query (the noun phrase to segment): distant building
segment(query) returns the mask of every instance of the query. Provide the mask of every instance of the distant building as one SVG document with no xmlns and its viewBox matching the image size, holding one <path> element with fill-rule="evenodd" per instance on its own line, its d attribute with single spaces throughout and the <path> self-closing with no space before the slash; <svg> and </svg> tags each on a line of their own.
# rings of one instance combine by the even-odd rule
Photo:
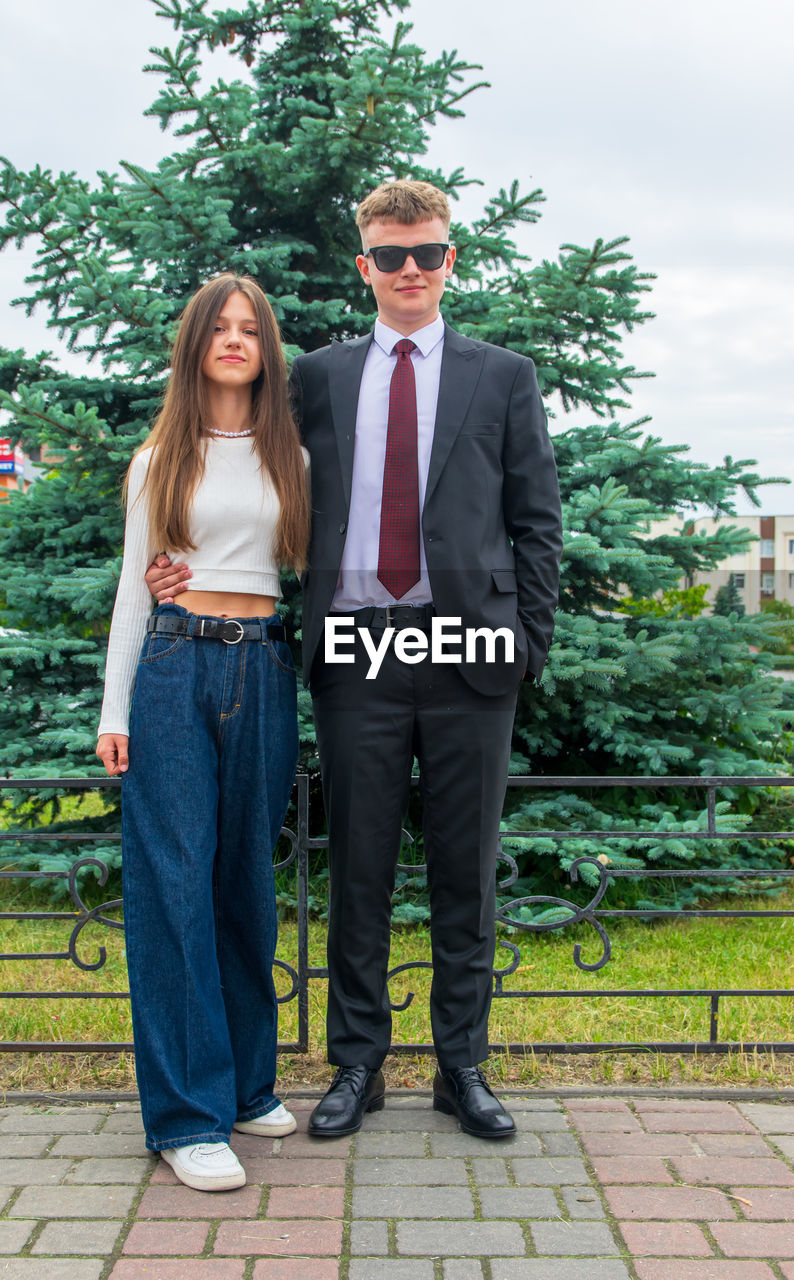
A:
<svg viewBox="0 0 794 1280">
<path fill-rule="evenodd" d="M 681 531 L 691 534 L 712 533 L 721 525 L 729 524 L 749 530 L 755 538 L 742 553 L 728 557 L 713 571 L 696 573 L 685 580 L 685 587 L 708 584 L 707 603 L 712 607 L 717 590 L 728 583 L 732 576 L 748 614 L 759 612 L 763 602 L 775 599 L 794 604 L 794 514 L 770 516 L 746 516 L 726 517 L 719 521 L 709 517 L 685 520 L 671 520 L 653 524 L 653 533 Z"/>
<path fill-rule="evenodd" d="M 0 438 L 0 502 L 6 501 L 10 492 L 16 490 L 25 490 L 39 473 L 39 468 L 35 465 L 38 460 L 26 455 L 17 447 L 13 447 L 9 439 Z"/>
</svg>

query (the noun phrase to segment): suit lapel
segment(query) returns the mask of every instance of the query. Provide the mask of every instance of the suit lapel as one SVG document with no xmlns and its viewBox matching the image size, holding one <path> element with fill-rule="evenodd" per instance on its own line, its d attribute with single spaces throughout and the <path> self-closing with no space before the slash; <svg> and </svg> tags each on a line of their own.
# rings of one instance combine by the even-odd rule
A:
<svg viewBox="0 0 794 1280">
<path fill-rule="evenodd" d="M 348 510 L 350 505 L 353 462 L 358 399 L 364 364 L 372 337 L 372 333 L 349 341 L 332 343 L 329 376 L 329 394 L 332 417 L 339 455 L 346 503 Z"/>
<path fill-rule="evenodd" d="M 479 377 L 485 349 L 446 325 L 435 424 L 425 497 L 425 506 L 439 479 L 453 443 L 466 416 Z"/>
</svg>

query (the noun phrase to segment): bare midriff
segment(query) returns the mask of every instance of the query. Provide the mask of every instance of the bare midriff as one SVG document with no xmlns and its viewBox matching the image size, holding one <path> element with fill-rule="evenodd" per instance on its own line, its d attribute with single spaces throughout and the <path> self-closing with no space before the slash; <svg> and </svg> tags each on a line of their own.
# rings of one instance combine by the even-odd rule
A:
<svg viewBox="0 0 794 1280">
<path fill-rule="evenodd" d="M 174 596 L 175 602 L 193 614 L 227 618 L 243 618 L 268 617 L 276 613 L 276 598 L 245 593 L 184 590 Z"/>
</svg>

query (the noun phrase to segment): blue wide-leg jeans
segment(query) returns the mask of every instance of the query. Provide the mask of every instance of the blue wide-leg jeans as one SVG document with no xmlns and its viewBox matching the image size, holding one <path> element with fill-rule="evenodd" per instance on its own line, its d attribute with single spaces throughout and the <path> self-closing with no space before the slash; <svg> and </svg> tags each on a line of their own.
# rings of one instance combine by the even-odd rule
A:
<svg viewBox="0 0 794 1280">
<path fill-rule="evenodd" d="M 277 934 L 272 854 L 290 797 L 297 760 L 296 680 L 289 648 L 284 642 L 244 640 L 234 646 L 215 639 L 153 634 L 146 638 L 136 674 L 130 718 L 129 767 L 122 784 L 122 834 L 125 931 L 138 1081 L 147 1146 L 154 1151 L 195 1142 L 228 1141 L 235 1120 L 249 1119 L 274 1108 L 278 1008 L 272 974 Z M 196 617 L 177 605 L 162 605 L 156 613 Z"/>
</svg>

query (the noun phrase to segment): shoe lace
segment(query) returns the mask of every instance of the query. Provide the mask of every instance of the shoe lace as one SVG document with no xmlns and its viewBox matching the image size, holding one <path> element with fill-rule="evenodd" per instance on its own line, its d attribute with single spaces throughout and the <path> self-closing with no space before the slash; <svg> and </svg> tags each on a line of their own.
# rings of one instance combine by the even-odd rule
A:
<svg viewBox="0 0 794 1280">
<path fill-rule="evenodd" d="M 470 1088 L 476 1085 L 482 1086 L 490 1093 L 491 1091 L 481 1068 L 475 1066 L 468 1068 L 457 1068 L 451 1074 L 455 1080 L 456 1084 L 461 1095 L 465 1094 Z"/>
<path fill-rule="evenodd" d="M 368 1073 L 368 1069 L 359 1065 L 360 1066 L 343 1066 L 338 1068 L 334 1076 L 331 1087 L 335 1087 L 343 1085 L 349 1085 L 356 1088 L 360 1087 L 366 1079 Z"/>
</svg>

